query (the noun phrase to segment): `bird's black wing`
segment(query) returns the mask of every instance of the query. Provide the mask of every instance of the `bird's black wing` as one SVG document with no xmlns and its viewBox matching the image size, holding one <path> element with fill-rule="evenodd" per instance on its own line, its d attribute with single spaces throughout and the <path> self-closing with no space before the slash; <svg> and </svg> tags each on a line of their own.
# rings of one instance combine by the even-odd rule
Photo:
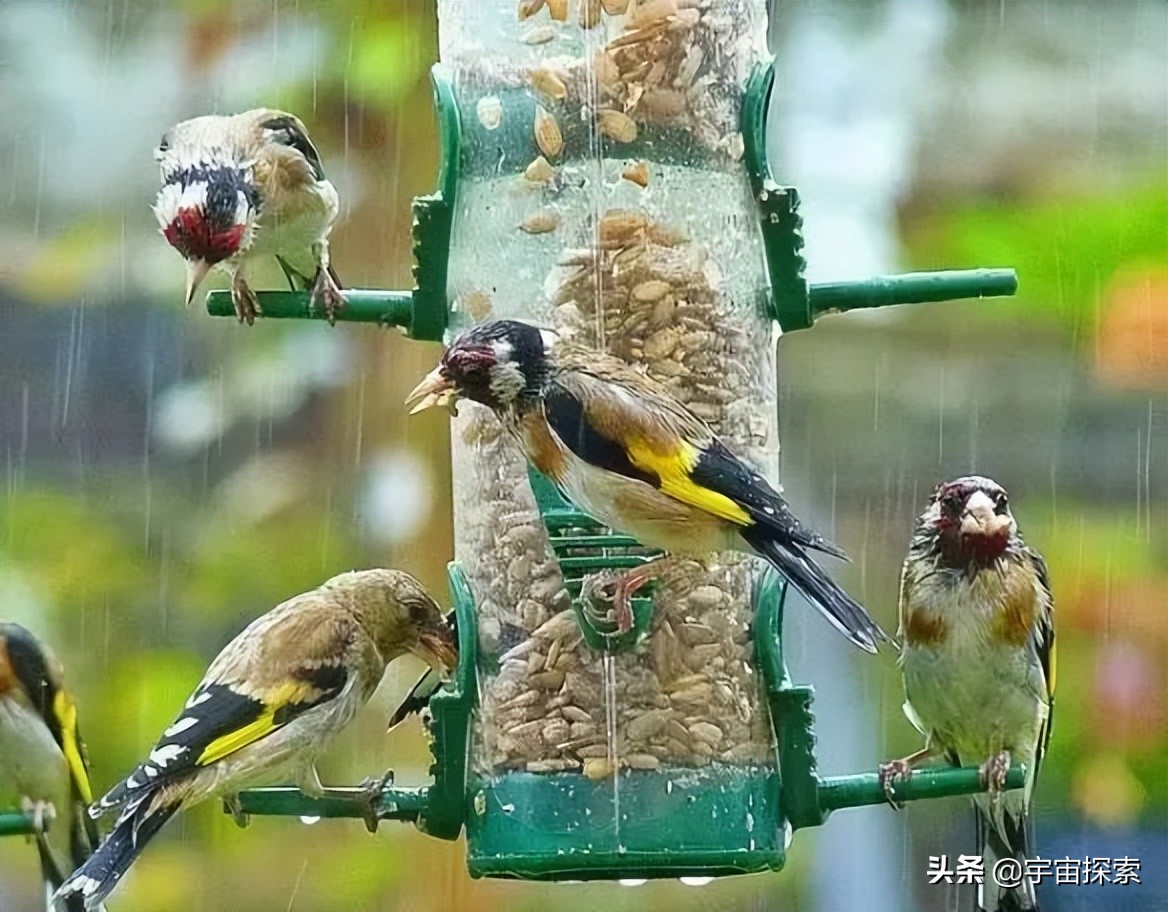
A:
<svg viewBox="0 0 1168 912">
<path fill-rule="evenodd" d="M 293 115 L 281 115 L 263 122 L 260 127 L 272 131 L 272 138 L 277 142 L 299 151 L 309 163 L 317 180 L 324 180 L 325 176 L 321 157 L 309 137 L 302 123 Z"/>
<path fill-rule="evenodd" d="M 622 363 L 597 358 L 604 372 L 578 367 L 559 373 L 545 388 L 544 405 L 547 421 L 559 439 L 578 457 L 595 466 L 651 484 L 676 499 L 744 527 L 758 527 L 795 544 L 844 558 L 843 552 L 830 541 L 801 525 L 782 497 L 761 474 L 729 450 L 710 428 L 668 393 Z"/>
<path fill-rule="evenodd" d="M 1027 548 L 1027 555 L 1035 569 L 1045 597 L 1030 643 L 1035 650 L 1041 664 L 1045 680 L 1048 710 L 1046 718 L 1036 754 L 1036 771 L 1045 755 L 1049 742 L 1053 725 L 1054 697 L 1056 678 L 1056 655 L 1055 651 L 1054 608 L 1048 568 L 1044 558 L 1037 552 Z"/>
</svg>

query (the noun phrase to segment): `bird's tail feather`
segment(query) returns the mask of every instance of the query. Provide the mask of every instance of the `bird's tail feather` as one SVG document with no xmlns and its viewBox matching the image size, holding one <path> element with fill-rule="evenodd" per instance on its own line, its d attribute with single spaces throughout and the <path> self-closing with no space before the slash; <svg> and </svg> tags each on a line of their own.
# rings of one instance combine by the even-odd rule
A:
<svg viewBox="0 0 1168 912">
<path fill-rule="evenodd" d="M 975 803 L 977 841 L 984 864 L 984 881 L 978 892 L 978 909 L 982 912 L 1040 912 L 1033 882 L 1024 875 L 1017 887 L 1001 887 L 994 875 L 995 867 L 1002 858 L 1014 858 L 1024 873 L 1029 852 L 1029 840 L 1025 815 L 1014 816 L 1003 809 L 993 814 L 981 803 Z"/>
<path fill-rule="evenodd" d="M 776 567 L 790 583 L 803 593 L 820 612 L 855 645 L 869 652 L 876 653 L 879 641 L 890 639 L 862 606 L 849 595 L 797 546 L 781 543 L 756 531 L 760 527 L 753 527 L 743 534 L 748 543 Z"/>
<path fill-rule="evenodd" d="M 152 793 L 140 797 L 126 807 L 113 829 L 90 858 L 63 883 L 54 896 L 55 909 L 61 912 L 72 912 L 76 907 L 72 904 L 79 899 L 85 910 L 96 910 L 114 888 L 149 841 L 179 808 L 179 802 L 155 805 Z"/>
</svg>

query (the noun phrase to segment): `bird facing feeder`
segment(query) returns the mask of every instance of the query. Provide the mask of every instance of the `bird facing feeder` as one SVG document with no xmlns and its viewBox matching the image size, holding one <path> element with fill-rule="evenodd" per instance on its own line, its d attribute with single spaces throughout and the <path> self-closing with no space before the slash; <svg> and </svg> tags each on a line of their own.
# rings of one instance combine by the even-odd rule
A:
<svg viewBox="0 0 1168 912">
<path fill-rule="evenodd" d="M 411 292 L 350 290 L 338 319 L 403 327 L 413 339 L 439 341 L 487 319 L 520 319 L 620 357 L 663 384 L 762 474 L 777 485 L 776 335 L 809 327 L 823 312 L 1014 293 L 1013 270 L 989 269 L 890 276 L 859 282 L 810 285 L 804 280 L 798 193 L 771 180 L 766 154 L 765 116 L 773 78 L 765 0 L 603 0 L 493 0 L 439 0 L 441 62 L 432 71 L 443 150 L 439 192 L 414 201 L 415 289 Z M 816 773 L 811 688 L 790 682 L 782 655 L 783 579 L 748 556 L 673 561 L 647 596 L 634 600 L 631 630 L 621 630 L 591 583 L 606 574 L 638 566 L 653 556 L 637 540 L 605 528 L 564 500 L 549 481 L 530 469 L 489 410 L 469 404 L 452 422 L 455 555 L 449 574 L 462 654 L 455 678 L 430 703 L 434 782 L 422 788 L 385 788 L 381 814 L 450 840 L 466 830 L 471 875 L 541 879 L 602 879 L 723 875 L 781 869 L 792 829 L 822 824 L 831 810 L 885 801 L 876 772 L 823 778 Z M 293 789 L 260 789 L 240 796 L 244 812 L 332 817 L 360 815 L 349 791 L 310 801 Z M 980 791 L 976 769 L 926 770 L 892 787 L 897 801 Z M 260 292 L 263 316 L 322 318 L 302 292 Z M 208 296 L 211 314 L 234 315 L 228 292 Z M 1014 769 L 1007 785 L 1020 787 L 1023 771 Z"/>
</svg>

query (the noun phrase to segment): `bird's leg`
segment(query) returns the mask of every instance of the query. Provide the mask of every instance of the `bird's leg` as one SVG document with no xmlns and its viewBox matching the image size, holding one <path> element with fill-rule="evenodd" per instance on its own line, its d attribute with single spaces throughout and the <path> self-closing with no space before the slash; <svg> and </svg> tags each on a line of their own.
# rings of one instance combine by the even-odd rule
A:
<svg viewBox="0 0 1168 912">
<path fill-rule="evenodd" d="M 633 616 L 631 600 L 638 590 L 662 573 L 664 569 L 663 561 L 668 562 L 668 558 L 658 558 L 619 574 L 599 574 L 586 581 L 582 589 L 581 596 L 586 599 L 598 597 L 613 604 L 615 611 L 618 630 L 623 634 L 633 627 Z"/>
<path fill-rule="evenodd" d="M 318 799 L 324 796 L 326 790 L 320 781 L 318 773 L 313 763 L 308 763 L 301 771 L 297 781 L 297 786 L 301 793 L 312 799 Z"/>
<path fill-rule="evenodd" d="M 43 849 L 48 850 L 46 833 L 49 825 L 57 818 L 55 808 L 51 803 L 41 800 L 34 800 L 27 798 L 22 799 L 21 806 L 22 813 L 32 818 L 34 838 Z"/>
<path fill-rule="evenodd" d="M 368 777 L 360 784 L 361 791 L 355 799 L 369 833 L 376 833 L 380 819 L 379 813 L 382 794 L 387 787 L 393 784 L 394 778 L 394 772 L 391 768 L 378 778 Z"/>
<path fill-rule="evenodd" d="M 237 317 L 241 323 L 245 322 L 249 325 L 253 325 L 257 315 L 262 315 L 262 311 L 255 293 L 250 287 L 243 276 L 242 268 L 235 270 L 232 276 L 231 296 Z"/>
<path fill-rule="evenodd" d="M 1007 775 L 1010 767 L 1011 755 L 1009 750 L 1003 749 L 986 760 L 979 768 L 979 779 L 988 792 L 995 794 L 999 793 L 1005 789 Z"/>
<path fill-rule="evenodd" d="M 344 296 L 333 277 L 329 265 L 329 251 L 327 241 L 322 241 L 313 245 L 312 251 L 317 263 L 317 270 L 311 290 L 310 302 L 313 308 L 324 307 L 330 325 L 335 325 L 336 314 L 346 303 Z"/>
<path fill-rule="evenodd" d="M 224 797 L 223 801 L 224 807 L 231 815 L 236 825 L 241 829 L 246 828 L 250 825 L 251 820 L 250 815 L 243 811 L 241 803 L 238 794 L 232 794 Z"/>
<path fill-rule="evenodd" d="M 897 780 L 907 781 L 916 766 L 935 756 L 935 752 L 931 747 L 927 746 L 901 759 L 895 759 L 878 765 L 878 778 L 887 801 L 896 810 L 900 810 L 904 803 L 896 801 L 893 792 L 893 786 Z"/>
</svg>

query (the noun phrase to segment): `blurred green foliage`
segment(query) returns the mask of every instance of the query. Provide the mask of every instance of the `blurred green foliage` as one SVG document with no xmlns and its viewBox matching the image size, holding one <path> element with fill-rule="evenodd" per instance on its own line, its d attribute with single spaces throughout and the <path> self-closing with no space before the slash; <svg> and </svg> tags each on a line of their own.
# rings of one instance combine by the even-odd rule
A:
<svg viewBox="0 0 1168 912">
<path fill-rule="evenodd" d="M 944 208 L 909 220 L 903 238 L 909 265 L 923 270 L 955 263 L 984 265 L 1010 263 L 1021 276 L 1017 298 L 981 302 L 978 309 L 988 318 L 1056 321 L 1083 335 L 1091 333 L 1104 288 L 1119 269 L 1162 264 L 1168 259 L 1168 186 L 1160 174 L 1152 180 L 1136 182 L 1121 189 L 1081 187 L 1046 197 L 1019 200 L 981 197 L 967 200 L 946 200 Z"/>
</svg>

